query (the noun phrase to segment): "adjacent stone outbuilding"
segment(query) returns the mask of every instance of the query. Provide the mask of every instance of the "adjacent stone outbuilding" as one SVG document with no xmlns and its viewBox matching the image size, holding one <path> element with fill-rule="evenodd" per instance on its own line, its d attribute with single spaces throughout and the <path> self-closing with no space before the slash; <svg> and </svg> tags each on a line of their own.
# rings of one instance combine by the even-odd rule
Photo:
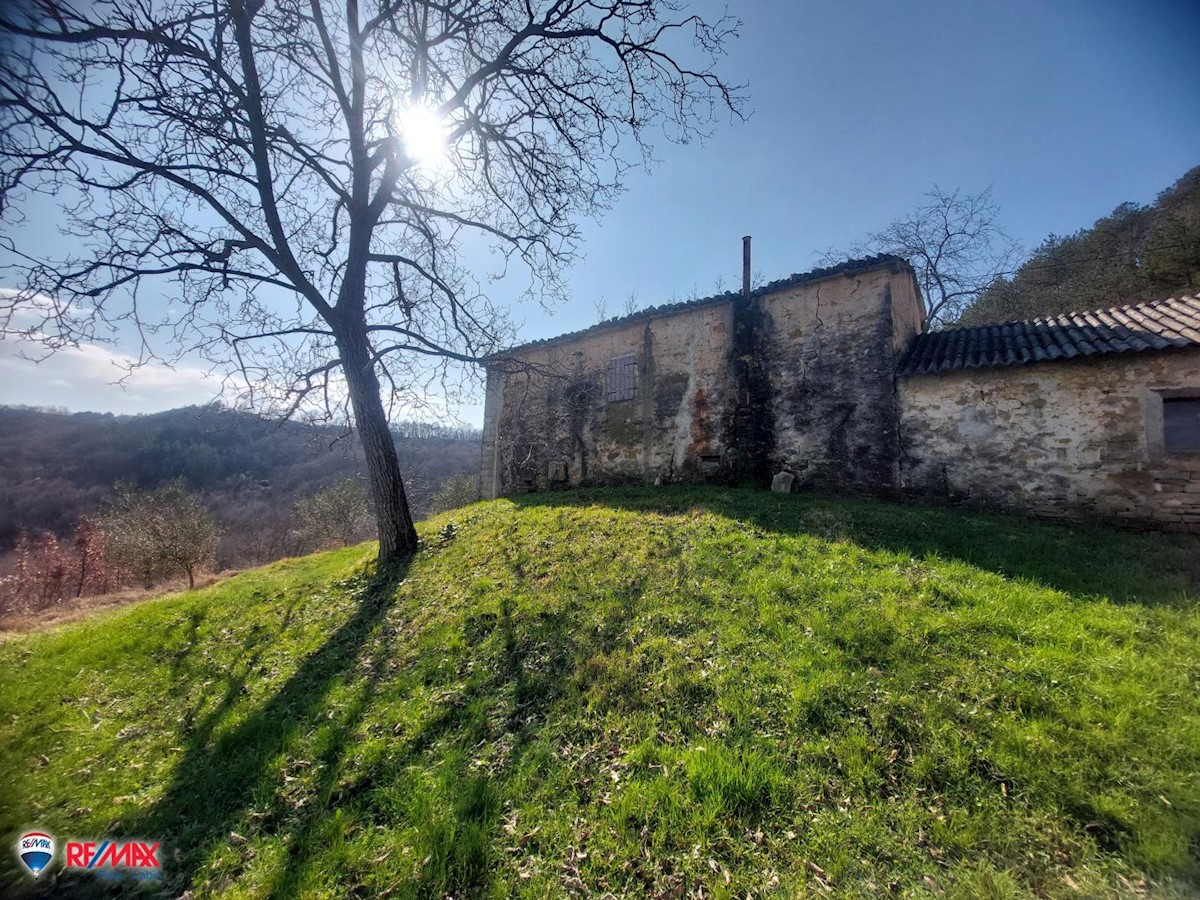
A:
<svg viewBox="0 0 1200 900">
<path fill-rule="evenodd" d="M 1200 532 L 1200 300 L 1184 298 L 994 326 L 924 333 L 923 307 L 912 269 L 898 257 L 876 257 L 791 277 L 743 296 L 731 294 L 653 309 L 557 338 L 525 345 L 489 359 L 481 471 L 481 494 L 488 497 L 582 484 L 694 481 L 771 485 L 844 491 L 928 497 L 1050 517 L 1100 518 Z"/>
<path fill-rule="evenodd" d="M 919 336 L 901 364 L 898 391 L 902 437 L 902 478 L 905 491 L 1052 517 L 1088 516 L 1200 530 L 1200 300 L 1188 297 L 1003 325 L 936 332 Z"/>
</svg>

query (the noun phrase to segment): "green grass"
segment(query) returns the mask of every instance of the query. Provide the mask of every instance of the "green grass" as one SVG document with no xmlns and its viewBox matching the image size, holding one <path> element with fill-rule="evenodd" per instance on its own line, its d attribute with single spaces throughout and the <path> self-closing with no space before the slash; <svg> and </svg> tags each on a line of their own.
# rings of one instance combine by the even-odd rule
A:
<svg viewBox="0 0 1200 900">
<path fill-rule="evenodd" d="M 1031 524 L 1015 519 L 861 501 L 699 488 L 562 493 L 476 505 L 423 525 L 424 548 L 404 571 L 373 576 L 366 546 L 274 564 L 193 593 L 164 598 L 0 645 L 0 823 L 11 841 L 23 826 L 40 826 L 59 837 L 147 837 L 162 840 L 167 884 L 129 893 L 246 897 L 826 896 L 1080 897 L 1193 895 L 1200 887 L 1200 549 L 1197 539 Z M 0 892 L 84 893 L 104 891 L 93 879 L 62 876 L 32 888 L 10 852 L 0 859 Z"/>
</svg>

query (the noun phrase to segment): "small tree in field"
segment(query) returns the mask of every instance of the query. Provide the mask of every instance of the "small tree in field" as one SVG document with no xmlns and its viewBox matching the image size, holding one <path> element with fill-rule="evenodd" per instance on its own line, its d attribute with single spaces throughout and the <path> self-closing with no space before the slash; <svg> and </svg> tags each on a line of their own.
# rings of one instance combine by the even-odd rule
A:
<svg viewBox="0 0 1200 900">
<path fill-rule="evenodd" d="M 435 514 L 462 507 L 475 502 L 479 499 L 479 489 L 477 477 L 463 475 L 455 475 L 445 480 L 435 495 L 431 503 L 431 512 Z"/>
<path fill-rule="evenodd" d="M 296 505 L 297 516 L 306 535 L 320 545 L 324 545 L 334 540 L 346 547 L 363 539 L 371 521 L 370 507 L 366 488 L 360 480 L 353 478 L 344 478 L 309 496 L 302 498 Z"/>
<path fill-rule="evenodd" d="M 14 600 L 31 609 L 39 609 L 56 603 L 63 599 L 66 588 L 68 565 L 57 537 L 49 532 L 44 532 L 35 540 L 22 532 L 16 547 L 18 559 Z"/>
<path fill-rule="evenodd" d="M 77 598 L 87 593 L 107 593 L 112 576 L 108 562 L 105 535 L 98 522 L 88 517 L 82 517 L 77 525 L 73 540 L 75 555 L 74 592 Z"/>
<path fill-rule="evenodd" d="M 170 571 L 179 570 L 187 575 L 190 589 L 194 588 L 196 571 L 213 558 L 220 532 L 200 498 L 188 492 L 179 480 L 152 491 L 142 491 L 130 485 L 119 485 L 110 510 L 104 521 L 104 529 L 114 556 L 147 586 Z"/>
<path fill-rule="evenodd" d="M 29 590 L 33 568 L 32 544 L 28 532 L 22 530 L 18 535 L 14 550 L 16 562 L 14 573 L 7 585 L 8 589 L 7 605 L 11 608 L 18 608 L 24 600 Z"/>
</svg>

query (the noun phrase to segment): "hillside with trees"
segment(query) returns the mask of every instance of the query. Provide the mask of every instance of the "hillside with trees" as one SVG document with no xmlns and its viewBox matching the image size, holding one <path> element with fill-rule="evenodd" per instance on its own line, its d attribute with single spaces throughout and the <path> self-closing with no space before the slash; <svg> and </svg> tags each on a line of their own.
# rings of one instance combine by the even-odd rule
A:
<svg viewBox="0 0 1200 900">
<path fill-rule="evenodd" d="M 1153 204 L 1120 203 L 1110 215 L 1068 236 L 1050 234 L 1012 275 L 1001 275 L 979 295 L 955 324 L 978 325 L 1110 306 L 1200 292 L 1200 165 L 1162 192 Z"/>
<path fill-rule="evenodd" d="M 984 325 L 1191 294 L 1200 292 L 1200 169 L 1198 165 L 1161 193 L 1153 204 L 1122 203 L 1108 216 L 1067 236 L 1051 234 L 1028 256 L 1002 224 L 1002 211 L 990 187 L 977 193 L 933 187 L 918 206 L 854 242 L 825 250 L 819 258 L 822 265 L 834 265 L 846 259 L 888 254 L 904 257 L 913 267 L 924 299 L 929 329 Z"/>
<path fill-rule="evenodd" d="M 139 416 L 59 412 L 35 408 L 0 407 L 0 459 L 4 459 L 4 475 L 0 482 L 0 554 L 15 547 L 21 532 L 69 537 L 83 518 L 103 514 L 115 498 L 118 482 L 149 492 L 176 482 L 201 498 L 222 529 L 216 556 L 218 565 L 235 566 L 262 562 L 305 549 L 296 506 L 320 491 L 350 479 L 363 479 L 362 449 L 345 431 L 330 427 L 272 420 L 213 404 Z M 478 467 L 479 435 L 474 429 L 426 423 L 399 423 L 392 430 L 416 516 L 427 515 L 436 492 L 453 476 L 473 475 Z"/>
</svg>

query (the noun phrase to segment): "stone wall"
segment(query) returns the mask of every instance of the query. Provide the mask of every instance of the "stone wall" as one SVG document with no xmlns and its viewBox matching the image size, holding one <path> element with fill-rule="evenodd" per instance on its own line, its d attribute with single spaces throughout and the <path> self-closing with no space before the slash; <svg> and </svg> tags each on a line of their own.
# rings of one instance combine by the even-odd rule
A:
<svg viewBox="0 0 1200 900">
<path fill-rule="evenodd" d="M 795 474 L 794 487 L 924 496 L 1046 517 L 1093 518 L 1200 531 L 1200 456 L 1167 455 L 1162 442 L 1162 398 L 1186 389 L 1200 393 L 1200 349 L 1189 348 L 894 378 L 898 361 L 923 324 L 923 308 L 911 270 L 900 260 L 878 260 L 791 279 L 742 298 L 727 296 L 644 313 L 517 350 L 489 364 L 480 485 L 484 497 L 584 484 L 692 481 L 768 484 L 777 471 Z"/>
<path fill-rule="evenodd" d="M 730 303 L 715 303 L 673 313 L 660 319 L 649 318 L 598 328 L 570 340 L 522 349 L 505 372 L 501 365 L 489 366 L 481 486 L 484 497 L 576 484 L 594 484 L 651 481 L 718 467 L 724 451 L 718 417 L 730 394 L 727 347 L 733 317 Z M 636 385 L 633 399 L 609 402 L 608 394 L 611 361 L 632 355 L 636 363 Z"/>
<path fill-rule="evenodd" d="M 769 373 L 770 397 L 774 410 L 774 449 L 769 468 L 794 472 L 797 486 L 886 493 L 898 487 L 899 427 L 893 373 L 900 355 L 924 322 L 916 283 L 901 269 L 878 269 L 808 285 L 762 298 L 764 331 L 759 343 Z"/>
<path fill-rule="evenodd" d="M 920 327 L 921 307 L 911 270 L 898 259 L 794 279 L 744 298 L 721 297 L 598 326 L 578 334 L 521 348 L 489 365 L 480 484 L 484 497 L 577 484 L 700 480 L 766 483 L 781 467 L 797 473 L 797 484 L 883 491 L 897 487 L 898 425 L 892 374 L 898 354 Z M 632 400 L 610 399 L 611 364 L 624 356 L 636 366 L 636 390 Z"/>
<path fill-rule="evenodd" d="M 975 505 L 1053 517 L 1088 518 L 1158 525 L 1180 530 L 1200 531 L 1200 456 L 1170 456 L 1162 447 L 1162 397 L 1182 388 L 1200 389 L 1200 349 L 1184 349 L 946 372 L 901 378 L 897 392 L 901 413 L 901 479 L 906 491 L 919 495 L 945 497 Z"/>
</svg>

